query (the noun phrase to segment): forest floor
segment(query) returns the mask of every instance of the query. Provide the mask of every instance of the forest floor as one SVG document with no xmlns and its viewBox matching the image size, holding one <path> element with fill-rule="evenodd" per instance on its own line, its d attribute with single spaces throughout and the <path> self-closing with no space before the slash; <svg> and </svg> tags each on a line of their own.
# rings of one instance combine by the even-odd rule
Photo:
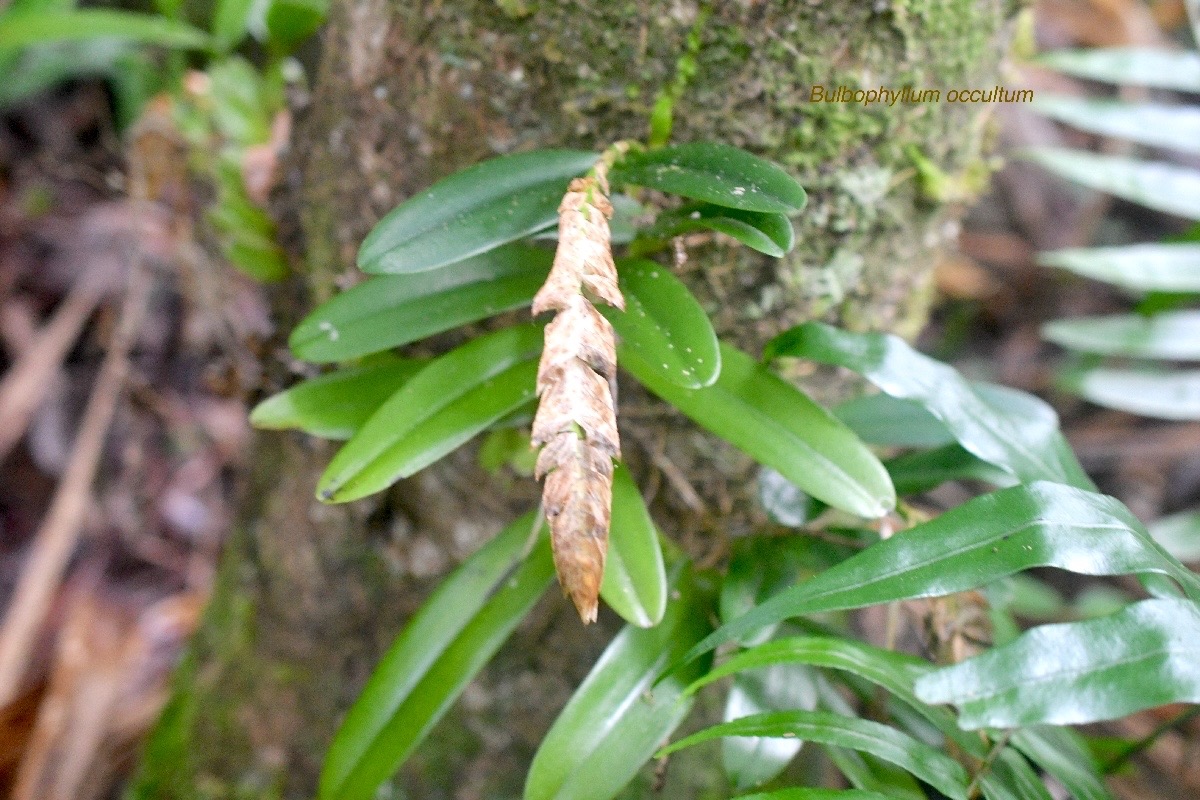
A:
<svg viewBox="0 0 1200 800">
<path fill-rule="evenodd" d="M 202 612 L 232 515 L 233 494 L 251 442 L 245 401 L 272 325 L 256 284 L 209 260 L 194 234 L 199 198 L 174 196 L 166 213 L 129 201 L 130 146 L 115 133 L 110 96 L 100 83 L 81 81 L 5 113 L 0 123 L 0 602 L 9 631 L 0 648 L 0 794 L 28 800 L 58 793 L 84 800 L 113 796 L 167 695 L 169 676 Z M 1183 222 L 1068 186 L 1032 165 L 1011 161 L 994 177 L 991 191 L 974 205 L 963 226 L 958 252 L 947 254 L 936 272 L 941 299 L 920 346 L 970 375 L 1035 392 L 1058 407 L 1068 439 L 1101 489 L 1122 499 L 1144 522 L 1200 505 L 1200 423 L 1154 421 L 1089 405 L 1055 387 L 1065 354 L 1040 338 L 1039 327 L 1050 319 L 1129 310 L 1129 299 L 1108 287 L 1036 265 L 1035 252 L 1062 246 L 1156 240 L 1185 230 Z M 1182 3 L 1054 1 L 1040 3 L 1036 33 L 1041 47 L 1166 44 L 1183 29 Z M 1133 756 L 1114 784 L 1123 799 L 1200 796 L 1200 721 L 1189 720 L 1162 731 L 1147 749 Z M 1002 153 L 1039 143 L 1108 151 L 1112 143 L 1069 131 L 1016 105 L 996 108 Z M 1178 716 L 1180 709 L 1161 709 L 1132 716 L 1095 730 L 1109 736 L 1142 738 Z M 1100 88 L 1028 69 L 1020 74 L 1030 87 L 1096 94 Z M 949 484 L 930 494 L 929 504 L 949 506 L 964 500 L 969 489 Z M 1084 587 L 1064 583 L 1057 588 L 1072 596 Z"/>
</svg>

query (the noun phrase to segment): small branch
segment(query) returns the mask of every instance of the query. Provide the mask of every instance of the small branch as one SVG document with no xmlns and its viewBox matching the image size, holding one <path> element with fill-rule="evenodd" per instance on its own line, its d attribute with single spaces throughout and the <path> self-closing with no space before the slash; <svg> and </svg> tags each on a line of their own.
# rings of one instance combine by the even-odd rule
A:
<svg viewBox="0 0 1200 800">
<path fill-rule="evenodd" d="M 993 746 L 976 772 L 967 788 L 966 794 L 968 798 L 975 796 L 978 791 L 980 781 L 990 770 L 995 761 L 1003 751 L 1012 735 L 1012 730 L 1006 730 Z"/>
<path fill-rule="evenodd" d="M 0 381 L 0 419 L 5 420 L 0 430 L 0 461 L 6 456 L 25 433 L 36 409 L 50 388 L 55 385 L 54 377 L 67 353 L 78 338 L 83 327 L 99 300 L 100 293 L 93 281 L 82 275 L 75 282 L 66 298 L 56 308 L 50 321 L 39 330 L 33 340 Z"/>
<path fill-rule="evenodd" d="M 1164 734 L 1183 725 L 1200 714 L 1200 707 L 1193 707 L 1168 720 L 1164 721 L 1144 737 L 1113 756 L 1101 765 L 1101 773 L 1106 774 L 1111 774 L 1120 768 L 1135 756 L 1149 748 Z"/>
<path fill-rule="evenodd" d="M 130 267 L 126 294 L 117 327 L 85 410 L 69 461 L 46 516 L 36 535 L 0 629 L 0 706 L 7 704 L 19 691 L 37 635 L 78 541 L 95 474 L 109 427 L 129 370 L 128 354 L 140 326 L 152 282 L 140 255 Z M 81 313 L 83 301 L 79 299 L 76 314 Z"/>
</svg>

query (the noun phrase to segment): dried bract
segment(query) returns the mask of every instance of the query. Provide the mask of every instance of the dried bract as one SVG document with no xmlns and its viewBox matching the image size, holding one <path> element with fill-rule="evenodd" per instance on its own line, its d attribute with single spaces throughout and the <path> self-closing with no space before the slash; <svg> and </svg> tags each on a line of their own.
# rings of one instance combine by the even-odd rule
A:
<svg viewBox="0 0 1200 800">
<path fill-rule="evenodd" d="M 556 310 L 556 317 L 547 327 L 537 383 L 540 399 L 532 430 L 533 444 L 543 446 L 537 461 L 536 476 L 544 479 L 543 506 L 551 528 L 554 559 L 560 582 L 585 622 L 595 621 L 610 524 L 613 470 L 612 459 L 621 456 L 615 416 L 615 336 L 611 324 L 598 312 L 583 290 L 618 308 L 624 308 L 611 249 L 608 219 L 612 212 L 600 180 L 585 177 L 572 182 L 559 209 L 559 243 L 552 270 L 533 302 L 533 313 Z"/>
</svg>

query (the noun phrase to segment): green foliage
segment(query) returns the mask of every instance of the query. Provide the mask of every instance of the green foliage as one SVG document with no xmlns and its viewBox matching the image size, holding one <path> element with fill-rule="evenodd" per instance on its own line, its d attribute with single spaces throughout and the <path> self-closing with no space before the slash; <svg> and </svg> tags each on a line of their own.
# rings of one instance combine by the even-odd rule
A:
<svg viewBox="0 0 1200 800">
<path fill-rule="evenodd" d="M 284 75 L 299 68 L 285 57 L 318 28 L 328 10 L 328 0 L 215 0 L 207 19 L 188 20 L 190 9 L 178 0 L 158 0 L 157 14 L 111 9 L 75 9 L 73 0 L 25 0 L 0 13 L 0 70 L 7 77 L 0 89 L 0 108 L 8 107 L 69 78 L 94 76 L 110 78 L 117 101 L 118 121 L 127 126 L 138 120 L 143 106 L 155 93 L 166 93 L 173 101 L 178 124 L 191 146 L 192 168 L 215 187 L 216 199 L 205 215 L 228 262 L 260 282 L 279 281 L 289 272 L 284 254 L 276 240 L 275 223 L 247 189 L 246 154 L 257 148 L 276 148 L 275 126 L 284 107 Z M 194 73 L 191 91 L 184 91 L 183 51 L 199 51 L 207 57 L 205 74 Z M 252 36 L 267 54 L 255 65 L 235 53 Z M 195 87 L 203 82 L 208 87 L 196 94 Z M 173 54 L 162 59 L 162 48 Z"/>
<path fill-rule="evenodd" d="M 1077 623 L 1041 626 L 1024 634 L 1016 640 L 971 660 L 920 678 L 916 685 L 917 696 L 927 703 L 953 703 L 959 707 L 959 724 L 966 729 L 1089 722 L 1119 717 L 1138 710 L 1174 702 L 1200 703 L 1200 610 L 1195 602 L 1179 599 L 1152 599 L 1129 605 L 1111 616 Z M 1051 662 L 1045 658 L 1047 653 L 1059 654 Z"/>
<path fill-rule="evenodd" d="M 653 374 L 670 384 L 687 389 L 698 389 L 711 386 L 721 373 L 722 363 L 717 337 L 705 313 L 686 286 L 668 270 L 654 262 L 643 259 L 623 259 L 618 261 L 619 285 L 625 297 L 625 311 L 605 306 L 603 312 L 625 344 L 622 355 L 627 367 L 636 362 L 645 374 Z"/>
<path fill-rule="evenodd" d="M 723 738 L 722 760 L 732 786 L 743 791 L 776 779 L 806 741 L 818 747 L 855 789 L 775 788 L 753 798 L 925 798 L 928 785 L 950 798 L 1049 799 L 1034 764 L 1084 799 L 1110 797 L 1080 741 L 1056 724 L 1104 719 L 1162 703 L 1197 700 L 1194 659 L 1200 580 L 1171 554 L 1186 554 L 1187 519 L 1152 534 L 1117 500 L 1097 493 L 1065 442 L 1052 409 L 1036 397 L 971 380 L 893 337 L 851 333 L 808 322 L 770 342 L 762 362 L 718 339 L 695 297 L 656 257 L 682 232 L 715 232 L 772 255 L 794 246 L 788 215 L 804 206 L 804 192 L 782 169 L 731 147 L 699 143 L 653 149 L 614 146 L 605 155 L 551 150 L 497 158 L 445 179 L 387 214 L 363 244 L 359 264 L 374 276 L 314 310 L 291 335 L 295 355 L 316 363 L 346 362 L 341 368 L 267 399 L 254 412 L 255 423 L 345 439 L 317 488 L 320 498 L 337 503 L 380 491 L 492 428 L 485 459 L 492 470 L 514 462 L 533 398 L 543 330 L 536 323 L 497 328 L 424 363 L 395 359 L 392 348 L 527 305 L 546 276 L 553 256 L 541 247 L 569 181 L 602 165 L 615 197 L 630 196 L 617 272 L 627 309 L 604 309 L 618 336 L 618 363 L 631 377 L 707 430 L 740 448 L 763 465 L 760 495 L 777 525 L 736 542 L 724 574 L 700 573 L 659 533 L 626 466 L 615 464 L 610 552 L 600 596 L 627 623 L 547 733 L 528 773 L 525 800 L 606 800 L 617 796 L 687 715 L 698 691 L 726 677 L 732 681 L 723 721 L 666 747 L 661 754 Z M 550 556 L 540 519 L 527 514 L 448 577 L 399 637 L 336 735 L 323 772 L 320 798 L 367 798 L 398 769 L 550 582 Z M 988 597 L 999 646 L 950 667 L 858 642 L 845 611 L 919 599 L 949 609 Z M 1058 329 L 1061 338 L 1124 355 L 1180 355 L 1175 331 L 1192 320 L 1184 311 L 1144 324 L 1129 319 Z M 827 410 L 770 369 L 785 357 L 857 371 L 882 391 Z M 1110 593 L 1101 605 L 1068 604 L 1024 572 L 1042 566 L 1088 575 L 1136 575 L 1162 599 L 1140 601 Z M 952 480 L 997 488 L 927 520 L 897 498 Z M 1155 251 L 1162 286 L 1184 272 L 1175 251 Z M 688 198 L 655 210 L 643 188 Z M 1021 635 L 1014 613 L 1056 622 Z M 1131 678 L 1133 669 L 1165 678 L 1151 685 Z M 870 446 L 889 447 L 885 461 Z"/>
<path fill-rule="evenodd" d="M 587 172 L 596 163 L 595 153 L 563 150 L 526 153 L 491 159 L 449 177 L 402 204 L 383 218 L 367 236 L 358 252 L 358 266 L 368 273 L 403 273 L 420 272 L 448 265 L 544 230 L 554 224 L 566 182 Z"/>
<path fill-rule="evenodd" d="M 664 670 L 689 647 L 712 629 L 707 623 L 712 598 L 694 578 L 689 567 L 681 564 L 674 571 L 672 599 L 660 624 L 648 629 L 627 626 L 611 643 L 548 732 L 532 762 L 525 787 L 524 800 L 605 800 L 615 797 L 691 710 L 692 698 L 683 696 L 684 688 L 708 666 L 701 661 L 656 681 Z"/>
<path fill-rule="evenodd" d="M 658 532 L 633 478 L 622 464 L 615 465 L 609 550 L 601 588 L 601 598 L 617 613 L 631 624 L 643 628 L 655 627 L 662 620 L 667 605 L 668 587 L 665 563 Z"/>
<path fill-rule="evenodd" d="M 1116 367 L 1095 365 L 1095 357 L 1079 359 L 1061 375 L 1060 385 L 1097 404 L 1152 417 L 1183 420 L 1200 418 L 1200 371 L 1171 371 L 1158 367 L 1153 361 L 1198 361 L 1196 312 L 1170 310 L 1200 298 L 1200 248 L 1184 242 L 1088 249 L 1074 249 L 1041 254 L 1041 262 L 1116 285 L 1133 293 L 1146 296 L 1135 315 L 1054 321 L 1043 328 L 1043 337 L 1073 352 L 1119 357 L 1129 364 Z M 1122 156 L 1108 156 L 1061 149 L 1043 149 L 1030 152 L 1030 159 L 1073 181 L 1150 208 L 1194 220 L 1200 218 L 1200 170 Z M 1035 105 L 1043 114 L 1089 132 L 1129 140 L 1139 144 L 1194 153 L 1200 150 L 1200 107 L 1043 97 Z M 1097 50 L 1051 53 L 1041 60 L 1064 72 L 1097 80 L 1195 92 L 1200 90 L 1200 54 L 1150 50 Z"/>
<path fill-rule="evenodd" d="M 553 576 L 547 528 L 530 513 L 514 522 L 446 579 L 384 656 L 332 743 L 321 778 L 320 797 L 344 800 L 373 798 L 376 788 L 394 772 L 495 652 L 547 588 Z"/>
</svg>

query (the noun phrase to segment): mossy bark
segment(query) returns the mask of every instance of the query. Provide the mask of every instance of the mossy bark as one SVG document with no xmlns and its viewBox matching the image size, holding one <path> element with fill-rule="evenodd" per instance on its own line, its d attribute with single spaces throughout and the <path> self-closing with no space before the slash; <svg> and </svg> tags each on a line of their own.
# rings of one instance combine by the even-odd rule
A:
<svg viewBox="0 0 1200 800">
<path fill-rule="evenodd" d="M 1004 0 L 827 0 L 823 2 L 603 2 L 346 0 L 334 4 L 312 101 L 301 121 L 285 211 L 300 221 L 307 301 L 280 303 L 285 320 L 350 279 L 356 246 L 382 213 L 444 174 L 496 154 L 544 146 L 601 147 L 620 139 L 644 139 L 655 97 L 677 77 L 690 32 L 696 37 L 695 72 L 675 107 L 673 140 L 711 139 L 739 145 L 791 167 L 810 192 L 809 208 L 796 220 L 799 246 L 778 262 L 718 241 L 691 252 L 684 274 L 724 334 L 752 351 L 774 332 L 816 316 L 854 328 L 915 333 L 924 320 L 934 254 L 953 233 L 953 209 L 939 204 L 946 186 L 969 183 L 984 164 L 986 107 L 944 102 L 949 89 L 995 85 L 1014 3 Z M 209 618 L 180 677 L 177 694 L 148 752 L 134 796 L 161 798 L 310 797 L 328 738 L 379 654 L 441 574 L 537 497 L 532 481 L 482 473 L 467 452 L 401 485 L 381 499 L 331 509 L 313 502 L 312 489 L 329 452 L 299 437 L 260 435 L 245 502 Z M 612 618 L 584 630 L 565 601 L 552 592 L 396 780 L 397 797 L 516 797 L 537 741 L 616 627 Z M 661 523 L 693 550 L 711 546 L 705 532 L 744 532 L 752 523 L 749 462 L 637 399 L 621 430 L 634 465 L 660 496 Z M 853 104 L 809 102 L 814 87 L 941 89 L 943 102 Z M 668 797 L 720 794 L 711 770 L 672 765 Z M 699 506 L 656 474 L 666 459 L 698 491 Z M 929 164 L 944 175 L 941 187 L 930 182 Z"/>
</svg>

